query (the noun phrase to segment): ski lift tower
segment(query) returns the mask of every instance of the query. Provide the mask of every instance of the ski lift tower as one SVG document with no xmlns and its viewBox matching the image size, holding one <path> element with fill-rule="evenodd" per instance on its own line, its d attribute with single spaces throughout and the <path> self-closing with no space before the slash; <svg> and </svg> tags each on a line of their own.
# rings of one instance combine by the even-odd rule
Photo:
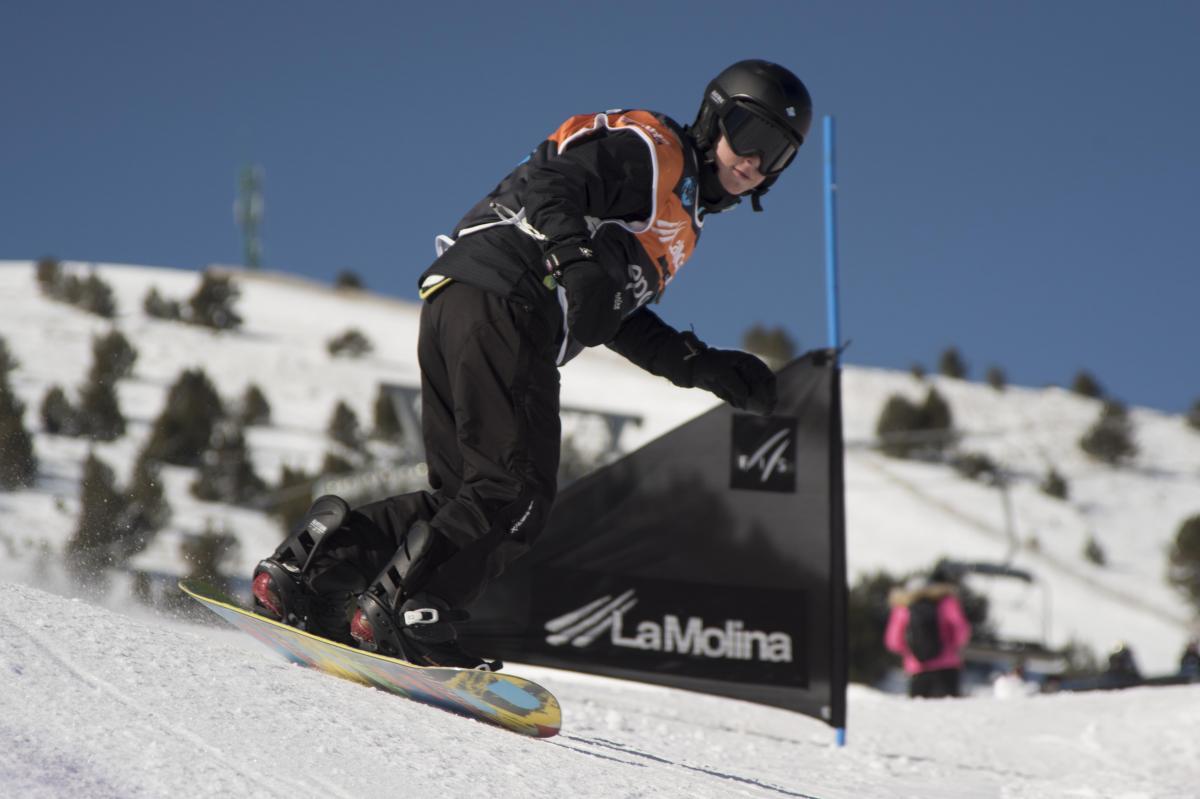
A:
<svg viewBox="0 0 1200 799">
<path fill-rule="evenodd" d="M 243 239 L 243 263 L 247 268 L 256 269 L 260 267 L 262 251 L 259 229 L 262 221 L 264 206 L 262 190 L 264 171 L 261 166 L 255 165 L 244 167 L 240 174 L 238 197 L 234 205 L 235 222 L 241 230 Z"/>
</svg>

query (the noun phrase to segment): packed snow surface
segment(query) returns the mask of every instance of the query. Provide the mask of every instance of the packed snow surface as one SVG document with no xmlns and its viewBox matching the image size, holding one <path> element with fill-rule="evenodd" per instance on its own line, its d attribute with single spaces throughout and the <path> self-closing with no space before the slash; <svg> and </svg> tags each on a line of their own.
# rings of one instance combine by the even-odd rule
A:
<svg viewBox="0 0 1200 799">
<path fill-rule="evenodd" d="M 555 739 L 535 740 L 293 665 L 232 629 L 186 626 L 157 617 L 137 619 L 12 583 L 0 583 L 0 796 L 90 799 L 149 797 L 497 797 L 760 797 L 767 799 L 1104 797 L 1110 799 L 1194 797 L 1200 774 L 1200 686 L 1020 698 L 913 701 L 856 687 L 850 692 L 850 743 L 839 749 L 824 724 L 785 711 L 674 690 L 516 665 L 509 670 L 541 682 L 558 696 L 564 708 L 564 731 Z"/>
</svg>

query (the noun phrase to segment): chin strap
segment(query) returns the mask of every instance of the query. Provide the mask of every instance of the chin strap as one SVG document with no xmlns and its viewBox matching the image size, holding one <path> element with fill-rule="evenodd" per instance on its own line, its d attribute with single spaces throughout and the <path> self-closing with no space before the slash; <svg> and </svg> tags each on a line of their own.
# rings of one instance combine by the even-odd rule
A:
<svg viewBox="0 0 1200 799">
<path fill-rule="evenodd" d="M 761 199 L 770 189 L 778 178 L 778 174 L 772 177 L 769 177 L 756 189 L 752 192 L 751 197 L 752 208 L 756 212 L 761 212 L 763 209 L 761 203 Z"/>
</svg>

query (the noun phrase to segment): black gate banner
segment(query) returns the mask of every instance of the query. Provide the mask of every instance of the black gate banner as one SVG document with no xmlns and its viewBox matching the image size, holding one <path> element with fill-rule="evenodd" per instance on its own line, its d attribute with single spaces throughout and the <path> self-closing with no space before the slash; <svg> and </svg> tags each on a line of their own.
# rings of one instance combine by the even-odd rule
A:
<svg viewBox="0 0 1200 799">
<path fill-rule="evenodd" d="M 794 710 L 844 728 L 847 666 L 840 373 L 830 351 L 815 351 L 791 362 L 778 373 L 780 402 L 773 416 L 758 418 L 721 405 L 563 489 L 535 548 L 485 589 L 462 633 L 467 647 L 502 659 L 643 681 L 742 699 Z"/>
</svg>

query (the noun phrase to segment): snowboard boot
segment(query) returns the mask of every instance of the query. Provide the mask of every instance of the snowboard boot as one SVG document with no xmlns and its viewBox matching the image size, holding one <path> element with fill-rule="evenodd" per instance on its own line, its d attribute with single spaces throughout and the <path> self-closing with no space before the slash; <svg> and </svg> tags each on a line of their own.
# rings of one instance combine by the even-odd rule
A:
<svg viewBox="0 0 1200 799">
<path fill-rule="evenodd" d="M 255 611 L 264 616 L 333 640 L 349 643 L 347 600 L 355 593 L 355 576 L 351 569 L 335 566 L 325 570 L 317 581 L 306 572 L 330 534 L 342 527 L 350 513 L 349 505 L 339 497 L 328 495 L 316 500 L 292 534 L 278 547 L 273 555 L 258 564 L 253 574 L 252 589 Z"/>
<path fill-rule="evenodd" d="M 358 599 L 358 607 L 351 620 L 350 635 L 361 649 L 401 659 L 418 666 L 438 666 L 495 671 L 501 667 L 498 661 L 487 661 L 463 651 L 458 644 L 455 622 L 468 619 L 466 611 L 452 608 L 444 601 L 427 593 L 410 591 L 408 586 L 419 586 L 434 568 L 441 563 L 450 544 L 426 522 L 420 521 L 411 528 L 400 549 L 381 573 Z"/>
<path fill-rule="evenodd" d="M 489 671 L 498 671 L 502 665 L 499 661 L 489 661 L 467 652 L 459 645 L 454 622 L 470 618 L 465 611 L 452 609 L 443 601 L 424 592 L 406 599 L 394 613 L 374 594 L 367 592 L 359 600 L 359 606 L 351 622 L 351 635 L 360 648 L 398 658 L 414 665 L 430 667 L 448 667 Z"/>
</svg>

